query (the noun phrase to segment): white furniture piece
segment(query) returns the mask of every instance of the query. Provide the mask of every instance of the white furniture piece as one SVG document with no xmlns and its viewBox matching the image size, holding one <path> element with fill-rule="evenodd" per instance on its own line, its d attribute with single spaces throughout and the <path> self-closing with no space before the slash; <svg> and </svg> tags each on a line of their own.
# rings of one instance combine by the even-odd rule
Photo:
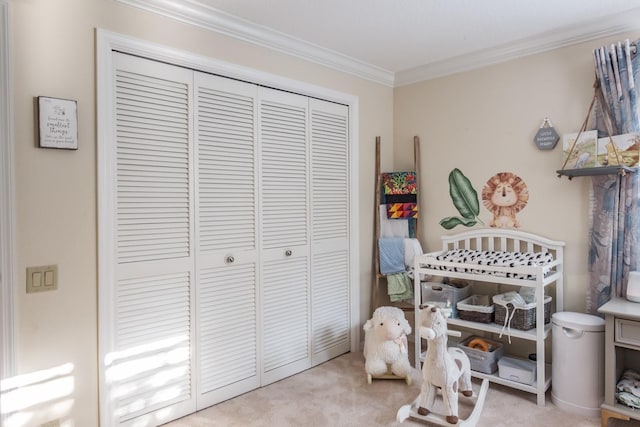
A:
<svg viewBox="0 0 640 427">
<path fill-rule="evenodd" d="M 622 373 L 626 369 L 640 370 L 640 304 L 620 298 L 613 298 L 599 308 L 598 312 L 605 315 L 605 381 L 604 385 L 605 395 L 604 402 L 601 406 L 601 415 L 602 427 L 606 427 L 609 418 L 614 418 L 626 420 L 633 419 L 640 420 L 640 412 L 622 404 L 616 402 L 615 393 L 616 385 Z"/>
<path fill-rule="evenodd" d="M 555 287 L 555 311 L 562 311 L 563 303 L 563 254 L 564 242 L 552 240 L 516 229 L 477 229 L 442 237 L 442 251 L 428 253 L 416 258 L 416 279 L 422 275 L 455 278 L 476 282 L 476 288 L 485 284 L 510 285 L 516 289 L 520 287 L 534 287 L 537 301 L 543 301 L 546 288 L 550 286 Z M 551 323 L 545 324 L 539 320 L 535 328 L 527 331 L 511 328 L 510 336 L 535 343 L 537 358 L 537 379 L 532 385 L 516 382 L 501 378 L 496 373 L 490 374 L 472 371 L 473 376 L 535 394 L 539 406 L 545 406 L 545 393 L 551 383 L 551 366 L 545 362 L 546 341 L 551 335 Z M 463 249 L 483 251 L 532 252 L 550 253 L 553 257 L 553 261 L 543 266 L 519 266 L 511 267 L 465 264 L 436 260 L 437 256 L 454 249 Z M 497 335 L 501 332 L 503 326 L 493 323 L 482 323 L 450 318 L 448 322 L 449 326 L 456 326 L 471 330 L 481 331 Z M 420 369 L 420 363 L 424 356 L 421 350 L 419 328 L 415 327 L 415 353 L 416 367 Z M 414 280 L 414 291 L 416 308 L 422 303 L 419 280 Z M 536 304 L 536 319 L 544 319 L 544 304 Z M 527 280 L 505 276 L 521 275 L 533 277 Z M 415 323 L 419 325 L 419 310 L 415 310 Z"/>
</svg>

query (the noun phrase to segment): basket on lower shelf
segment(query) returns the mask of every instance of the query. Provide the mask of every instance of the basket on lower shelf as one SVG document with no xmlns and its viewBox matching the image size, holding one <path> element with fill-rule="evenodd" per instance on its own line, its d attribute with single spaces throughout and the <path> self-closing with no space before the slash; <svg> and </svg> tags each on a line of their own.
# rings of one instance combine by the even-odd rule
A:
<svg viewBox="0 0 640 427">
<path fill-rule="evenodd" d="M 515 307 L 511 303 L 504 305 L 499 303 L 501 295 L 495 295 L 493 298 L 494 314 L 494 323 L 501 325 L 509 324 L 509 318 L 511 317 L 510 328 L 521 330 L 529 330 L 536 327 L 536 311 L 537 303 L 535 302 Z M 544 296 L 544 323 L 546 324 L 550 322 L 552 296 Z"/>
<path fill-rule="evenodd" d="M 475 371 L 491 374 L 498 370 L 498 361 L 504 356 L 504 347 L 501 342 L 473 335 L 472 335 L 456 345 L 466 353 L 470 361 L 471 369 Z M 480 341 L 483 345 L 478 347 L 473 343 Z"/>
<path fill-rule="evenodd" d="M 531 385 L 536 381 L 536 375 L 537 367 L 535 362 L 529 360 L 506 356 L 504 356 L 497 362 L 499 374 L 498 372 L 499 377 L 513 381 L 526 384 Z"/>
<path fill-rule="evenodd" d="M 488 295 L 473 295 L 462 300 L 457 303 L 458 315 L 459 319 L 483 323 L 490 323 L 493 321 L 494 307 L 490 302 Z"/>
</svg>

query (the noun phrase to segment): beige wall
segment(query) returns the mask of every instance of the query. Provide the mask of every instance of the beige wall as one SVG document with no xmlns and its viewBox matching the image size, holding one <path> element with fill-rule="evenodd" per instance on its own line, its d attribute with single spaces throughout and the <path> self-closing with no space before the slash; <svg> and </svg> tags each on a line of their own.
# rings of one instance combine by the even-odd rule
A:
<svg viewBox="0 0 640 427">
<path fill-rule="evenodd" d="M 360 307 L 362 320 L 368 319 L 371 276 L 374 137 L 381 134 L 384 142 L 385 162 L 391 163 L 393 123 L 393 89 L 311 63 L 231 39 L 108 0 L 27 0 L 11 2 L 14 115 L 16 172 L 17 256 L 17 361 L 19 374 L 27 374 L 57 367 L 73 367 L 70 374 L 57 374 L 62 396 L 28 394 L 23 414 L 26 426 L 35 426 L 54 418 L 60 418 L 66 427 L 90 427 L 98 425 L 97 280 L 97 244 L 95 28 L 100 28 L 320 86 L 359 97 L 359 190 L 357 195 L 361 216 L 359 223 L 360 242 L 359 247 L 362 297 Z M 33 98 L 41 95 L 78 100 L 79 114 L 79 151 L 47 150 L 35 147 Z M 59 291 L 26 295 L 24 281 L 26 266 L 59 264 Z"/>
<path fill-rule="evenodd" d="M 594 71 L 591 50 L 608 42 L 639 37 L 624 34 L 614 38 L 589 42 L 442 78 L 398 88 L 394 93 L 395 167 L 399 169 L 409 168 L 413 163 L 411 137 L 415 134 L 421 137 L 421 173 L 420 181 L 422 242 L 426 250 L 434 251 L 440 248 L 440 235 L 464 231 L 464 225 L 446 231 L 438 222 L 448 216 L 459 216 L 449 197 L 448 174 L 454 168 L 459 168 L 471 181 L 479 196 L 487 180 L 497 172 L 510 171 L 520 176 L 527 184 L 530 196 L 527 206 L 517 216 L 522 225 L 521 229 L 566 242 L 565 257 L 565 310 L 584 311 L 588 276 L 587 267 L 589 178 L 559 179 L 555 172 L 562 167 L 562 141 L 553 150 L 539 151 L 532 140 L 544 118 L 549 117 L 559 134 L 577 132 L 582 124 L 593 94 Z M 487 225 L 490 218 L 488 210 L 481 206 L 480 217 Z"/>
<path fill-rule="evenodd" d="M 592 67 L 589 51 L 597 42 L 543 54 L 475 71 L 401 88 L 397 90 L 183 24 L 107 0 L 28 0 L 11 2 L 15 148 L 17 236 L 17 358 L 19 374 L 27 374 L 62 366 L 72 371 L 57 374 L 60 395 L 29 393 L 22 426 L 38 426 L 49 419 L 60 418 L 67 427 L 88 427 L 98 425 L 97 294 L 97 248 L 95 27 L 104 29 L 359 96 L 359 192 L 360 319 L 369 318 L 373 216 L 374 138 L 380 134 L 383 142 L 382 169 L 403 168 L 411 166 L 411 143 L 414 133 L 422 138 L 423 245 L 433 250 L 442 232 L 438 220 L 455 212 L 448 195 L 447 174 L 454 166 L 463 170 L 478 190 L 495 171 L 511 170 L 525 178 L 532 195 L 528 206 L 519 216 L 524 229 L 567 242 L 567 306 L 571 309 L 582 309 L 586 282 L 587 179 L 559 180 L 553 172 L 560 166 L 560 148 L 547 152 L 538 151 L 531 141 L 543 117 L 549 116 L 560 133 L 578 130 L 591 97 Z M 79 100 L 79 151 L 46 150 L 35 147 L 33 98 L 42 95 Z M 27 266 L 59 264 L 59 291 L 40 294 L 25 294 L 24 273 Z"/>
</svg>

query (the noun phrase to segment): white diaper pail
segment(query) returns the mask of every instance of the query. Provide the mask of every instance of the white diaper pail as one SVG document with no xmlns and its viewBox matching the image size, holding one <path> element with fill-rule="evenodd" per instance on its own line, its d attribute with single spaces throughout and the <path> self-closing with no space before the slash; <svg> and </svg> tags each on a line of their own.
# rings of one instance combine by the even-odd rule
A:
<svg viewBox="0 0 640 427">
<path fill-rule="evenodd" d="M 604 399 L 604 345 L 605 323 L 603 319 L 597 316 L 580 313 L 568 312 L 559 312 L 552 315 L 552 402 L 561 409 L 573 413 L 586 416 L 596 417 L 600 415 L 600 406 Z"/>
</svg>

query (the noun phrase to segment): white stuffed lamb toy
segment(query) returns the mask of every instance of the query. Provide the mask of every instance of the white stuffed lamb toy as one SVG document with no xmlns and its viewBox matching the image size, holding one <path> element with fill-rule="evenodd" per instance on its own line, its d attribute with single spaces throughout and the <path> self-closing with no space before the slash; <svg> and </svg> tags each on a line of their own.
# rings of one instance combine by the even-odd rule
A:
<svg viewBox="0 0 640 427">
<path fill-rule="evenodd" d="M 371 319 L 366 322 L 363 328 L 365 332 L 364 355 L 365 359 L 365 368 L 369 384 L 373 377 L 386 378 L 398 378 L 405 379 L 407 384 L 411 385 L 411 367 L 408 356 L 407 335 L 411 333 L 411 327 L 406 319 L 402 310 L 396 307 L 384 306 L 376 309 Z"/>
</svg>

